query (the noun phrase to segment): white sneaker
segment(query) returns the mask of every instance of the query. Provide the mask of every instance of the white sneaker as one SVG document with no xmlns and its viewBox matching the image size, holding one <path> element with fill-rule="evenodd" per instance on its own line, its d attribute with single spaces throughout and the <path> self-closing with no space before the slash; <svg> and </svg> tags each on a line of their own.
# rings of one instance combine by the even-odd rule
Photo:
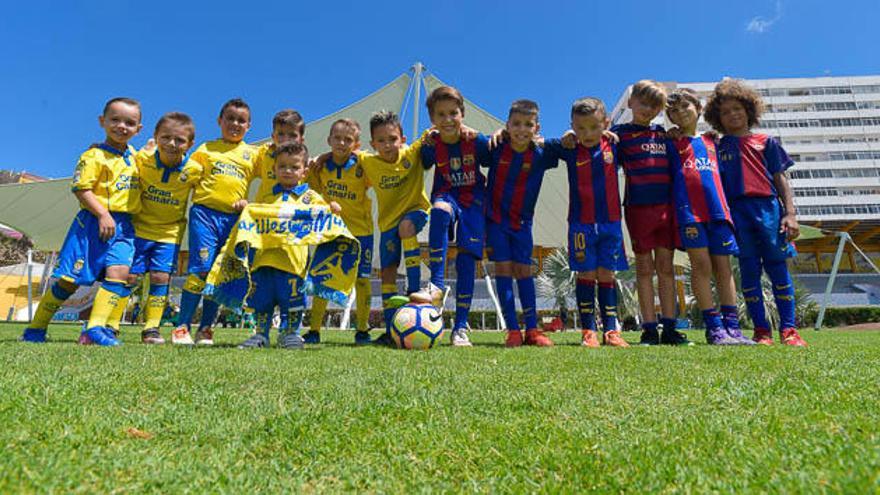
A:
<svg viewBox="0 0 880 495">
<path fill-rule="evenodd" d="M 191 346 L 195 344 L 188 329 L 186 325 L 180 325 L 172 331 L 172 345 L 182 345 Z"/>
<path fill-rule="evenodd" d="M 467 334 L 466 329 L 458 329 L 452 331 L 451 336 L 451 342 L 452 346 L 461 347 L 468 347 L 472 346 Z"/>
</svg>

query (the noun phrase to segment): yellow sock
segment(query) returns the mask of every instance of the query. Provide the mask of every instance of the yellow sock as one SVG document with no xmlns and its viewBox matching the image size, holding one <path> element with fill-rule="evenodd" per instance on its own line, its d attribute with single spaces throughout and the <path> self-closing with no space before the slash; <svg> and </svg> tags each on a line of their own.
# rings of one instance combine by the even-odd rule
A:
<svg viewBox="0 0 880 495">
<path fill-rule="evenodd" d="M 322 327 L 325 314 L 328 302 L 325 298 L 314 297 L 312 301 L 310 325 L 310 331 L 320 332 Z"/>
<path fill-rule="evenodd" d="M 41 329 L 46 329 L 54 315 L 62 305 L 72 294 L 61 287 L 56 282 L 44 295 L 40 301 L 30 324 L 28 328 Z"/>
<path fill-rule="evenodd" d="M 160 328 L 161 320 L 167 301 L 167 295 L 158 295 L 150 294 L 147 299 L 145 311 L 145 328 L 147 329 Z"/>
<path fill-rule="evenodd" d="M 124 281 L 110 279 L 106 279 L 102 284 L 97 293 L 94 300 L 87 328 L 101 327 L 105 327 L 110 317 L 122 300 L 127 298 L 131 290 L 127 288 Z"/>
<path fill-rule="evenodd" d="M 114 307 L 113 311 L 108 318 L 105 326 L 118 330 L 120 327 L 121 320 L 124 314 L 125 310 L 130 299 L 130 295 L 120 299 L 118 303 Z"/>
<path fill-rule="evenodd" d="M 356 328 L 360 331 L 365 331 L 369 329 L 369 319 L 371 308 L 371 284 L 369 278 L 358 278 L 356 281 Z"/>
</svg>

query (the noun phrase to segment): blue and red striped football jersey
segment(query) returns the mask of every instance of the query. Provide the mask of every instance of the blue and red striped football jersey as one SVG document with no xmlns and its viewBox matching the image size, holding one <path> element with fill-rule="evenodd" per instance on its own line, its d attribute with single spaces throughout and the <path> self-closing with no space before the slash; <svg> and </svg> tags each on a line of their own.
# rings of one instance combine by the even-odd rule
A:
<svg viewBox="0 0 880 495">
<path fill-rule="evenodd" d="M 566 162 L 568 175 L 569 193 L 569 206 L 568 219 L 569 223 L 591 224 L 613 222 L 621 220 L 621 204 L 619 191 L 617 147 L 603 136 L 599 144 L 588 148 L 580 144 L 574 149 L 564 149 L 557 141 L 551 140 L 544 146 L 556 146 L 555 152 Z"/>
<path fill-rule="evenodd" d="M 531 146 L 524 152 L 515 152 L 508 141 L 490 152 L 492 159 L 488 176 L 488 197 L 487 216 L 490 221 L 507 226 L 513 230 L 518 230 L 532 221 L 536 204 L 546 170 L 557 167 L 560 158 L 555 145 L 546 144 L 542 147 Z"/>
<path fill-rule="evenodd" d="M 672 148 L 669 157 L 673 172 L 674 202 L 679 225 L 715 221 L 727 221 L 732 223 L 730 211 L 725 196 L 719 171 L 715 142 L 707 137 L 684 137 L 670 141 Z"/>
<path fill-rule="evenodd" d="M 626 178 L 625 191 L 625 205 L 644 205 L 667 204 L 672 201 L 672 175 L 668 159 L 666 134 L 664 128 L 658 125 L 645 126 L 630 123 L 613 126 L 610 130 L 617 134 L 620 140 L 617 146 L 618 159 L 624 170 Z"/>
<path fill-rule="evenodd" d="M 776 197 L 778 193 L 775 186 L 773 176 L 790 168 L 794 163 L 782 147 L 776 138 L 763 134 L 751 134 L 743 137 L 731 136 L 724 136 L 721 140 L 718 151 L 722 177 L 725 191 L 730 201 L 743 197 Z"/>
<path fill-rule="evenodd" d="M 488 148 L 488 138 L 480 133 L 475 139 L 467 140 L 463 139 L 456 143 L 448 144 L 443 142 L 438 135 L 432 137 L 433 146 L 423 145 L 421 149 L 422 163 L 425 168 L 434 167 L 434 176 L 431 196 L 432 202 L 438 195 L 451 195 L 460 207 L 467 208 L 474 204 L 483 207 L 486 193 L 486 179 L 479 167 L 489 167 L 491 158 Z"/>
</svg>

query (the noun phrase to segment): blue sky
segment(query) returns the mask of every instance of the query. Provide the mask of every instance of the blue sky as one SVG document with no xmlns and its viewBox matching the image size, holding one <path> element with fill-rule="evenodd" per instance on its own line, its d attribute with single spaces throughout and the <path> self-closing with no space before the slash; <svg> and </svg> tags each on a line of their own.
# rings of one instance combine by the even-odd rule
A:
<svg viewBox="0 0 880 495">
<path fill-rule="evenodd" d="M 66 2 L 21 1 L 6 7 L 0 23 L 0 85 L 6 110 L 0 124 L 4 154 L 0 168 L 29 171 L 51 177 L 70 176 L 77 157 L 87 144 L 103 138 L 96 120 L 105 99 L 122 94 L 140 99 L 144 108 L 144 131 L 131 142 L 139 146 L 147 139 L 159 114 L 180 109 L 195 117 L 199 140 L 217 137 L 216 115 L 223 100 L 241 95 L 252 105 L 254 122 L 249 140 L 269 135 L 271 115 L 280 108 L 294 107 L 311 121 L 371 93 L 419 60 L 433 73 L 494 114 L 504 117 L 510 101 L 527 96 L 541 103 L 544 133 L 555 136 L 567 127 L 570 101 L 582 96 L 599 96 L 611 107 L 627 84 L 641 78 L 687 81 L 717 80 L 724 76 L 752 78 L 880 74 L 876 35 L 880 20 L 878 0 L 799 1 L 749 0 L 723 2 L 551 1 L 318 2 L 132 1 L 72 1 Z"/>
</svg>

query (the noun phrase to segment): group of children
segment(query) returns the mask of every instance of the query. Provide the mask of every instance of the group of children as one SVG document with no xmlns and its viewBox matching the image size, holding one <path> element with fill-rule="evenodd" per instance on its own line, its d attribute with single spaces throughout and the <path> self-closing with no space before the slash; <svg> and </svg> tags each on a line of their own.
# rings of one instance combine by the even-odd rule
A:
<svg viewBox="0 0 880 495">
<path fill-rule="evenodd" d="M 191 118 L 177 111 L 163 116 L 155 127 L 156 149 L 133 150 L 127 143 L 141 129 L 139 104 L 127 97 L 109 100 L 99 120 L 107 139 L 82 155 L 71 188 L 82 206 L 67 235 L 54 276 L 57 280 L 45 295 L 22 339 L 42 343 L 53 314 L 78 286 L 102 281 L 80 343 L 118 346 L 119 321 L 137 276 L 149 272 L 150 283 L 143 343 L 164 343 L 158 329 L 184 231 L 190 193 L 188 276 L 184 284 L 178 325 L 171 334 L 174 344 L 211 345 L 219 305 L 206 296 L 194 338 L 190 327 L 209 273 L 247 201 L 250 181 L 260 179 L 257 203 L 308 203 L 308 195 L 320 194 L 360 243 L 361 258 L 356 283 L 356 344 L 390 343 L 389 325 L 397 307 L 409 300 L 440 305 L 448 292 L 444 278 L 450 239 L 455 240 L 456 302 L 451 344 L 470 347 L 467 321 L 474 290 L 476 264 L 486 251 L 495 268 L 495 283 L 506 332 L 506 347 L 553 345 L 538 328 L 532 260 L 532 220 L 545 171 L 565 162 L 569 186 L 568 237 L 570 269 L 576 273 L 576 298 L 584 347 L 599 347 L 596 296 L 604 345 L 628 347 L 618 330 L 615 272 L 627 269 L 621 221 L 626 220 L 635 257 L 642 322 L 641 344 L 691 345 L 676 329 L 673 259 L 675 249 L 685 249 L 690 259 L 693 291 L 702 313 L 709 345 L 747 345 L 774 342 L 764 311 L 761 271 L 772 279 L 783 344 L 806 346 L 795 328 L 793 288 L 785 259 L 793 255 L 798 226 L 786 171 L 793 163 L 775 138 L 751 132 L 763 109 L 758 93 L 738 80 L 719 82 L 703 110 L 699 97 L 687 88 L 667 94 L 665 86 L 645 79 L 634 84 L 629 102 L 633 121 L 610 128 L 604 104 L 597 98 L 578 99 L 571 108 L 571 130 L 558 139 L 542 139 L 536 102 L 520 99 L 511 104 L 505 128 L 489 138 L 464 126 L 465 102 L 458 90 L 445 86 L 433 90 L 426 102 L 433 127 L 408 146 L 397 114 L 379 111 L 370 119 L 370 152 L 360 151 L 360 125 L 349 118 L 333 122 L 327 141 L 331 151 L 310 160 L 303 141 L 306 126 L 298 112 L 284 109 L 273 118 L 272 141 L 257 148 L 243 142 L 252 119 L 246 102 L 233 98 L 222 107 L 218 120 L 222 138 L 202 144 L 188 157 L 196 133 Z M 310 330 L 301 337 L 304 263 L 268 252 L 259 252 L 251 266 L 254 287 L 248 303 L 257 313 L 258 331 L 239 347 L 268 347 L 272 315 L 278 305 L 282 317 L 278 345 L 290 349 L 318 343 L 328 301 L 312 297 Z M 382 297 L 386 330 L 374 340 L 369 333 L 373 229 L 371 187 L 377 200 Z M 753 340 L 741 335 L 729 255 L 739 257 L 743 292 L 755 330 Z M 428 224 L 430 282 L 422 288 L 418 233 Z M 397 271 L 402 257 L 406 274 L 406 296 L 397 295 Z M 676 128 L 668 131 L 650 123 L 663 109 Z M 716 131 L 697 136 L 696 127 L 701 113 Z M 618 190 L 618 167 L 623 167 L 626 191 L 622 203 Z M 520 329 L 514 295 L 515 279 L 525 330 Z M 424 171 L 434 168 L 431 195 L 425 190 Z M 660 319 L 654 307 L 654 275 L 658 280 Z M 710 286 L 714 277 L 720 308 Z"/>
</svg>

